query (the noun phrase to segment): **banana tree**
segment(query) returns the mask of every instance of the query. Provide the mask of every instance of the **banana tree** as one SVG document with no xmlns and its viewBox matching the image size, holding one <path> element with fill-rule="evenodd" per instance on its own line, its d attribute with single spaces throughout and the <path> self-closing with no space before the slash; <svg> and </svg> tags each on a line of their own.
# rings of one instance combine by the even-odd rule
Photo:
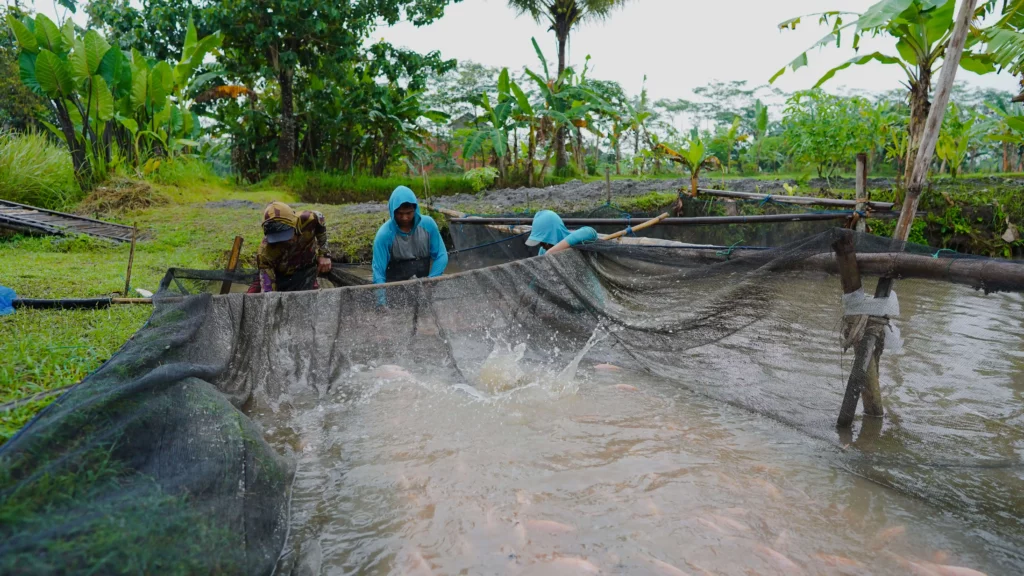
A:
<svg viewBox="0 0 1024 576">
<path fill-rule="evenodd" d="M 677 152 L 665 144 L 658 145 L 670 159 L 680 164 L 690 172 L 690 197 L 697 197 L 699 177 L 701 170 L 713 170 L 722 168 L 719 159 L 709 153 L 703 141 L 695 131 L 688 141 L 686 147 Z M 682 213 L 682 201 L 680 197 L 676 205 L 676 213 Z"/>
<path fill-rule="evenodd" d="M 899 66 L 905 73 L 910 106 L 907 158 L 913 158 L 916 154 L 931 104 L 929 99 L 933 75 L 938 71 L 953 29 L 956 0 L 881 0 L 861 14 L 837 11 L 832 11 L 816 14 L 820 23 L 832 28 L 828 34 L 776 73 L 769 81 L 773 82 L 788 69 L 794 71 L 808 64 L 808 54 L 811 49 L 832 45 L 841 46 L 843 35 L 852 29 L 852 48 L 856 51 L 863 36 L 887 36 L 896 40 L 896 54 L 877 52 L 859 55 L 826 72 L 814 86 L 819 87 L 832 78 L 838 72 L 854 65 L 863 65 L 871 62 Z M 995 70 L 995 59 L 976 42 L 969 43 L 960 61 L 961 68 L 982 74 Z M 790 19 L 778 25 L 781 30 L 795 29 L 806 16 Z M 984 7 L 978 9 L 977 16 L 983 15 Z M 907 178 L 912 163 L 907 161 Z"/>
<path fill-rule="evenodd" d="M 994 104 L 987 102 L 986 106 L 995 113 L 998 120 L 988 127 L 986 139 L 1001 143 L 1002 151 L 1002 171 L 1007 172 L 1011 171 L 1010 154 L 1010 149 L 1024 144 L 1024 115 L 1014 114 L 1006 103 L 1000 102 Z"/>
<path fill-rule="evenodd" d="M 504 68 L 499 74 L 497 102 L 493 106 L 489 95 L 485 92 L 480 96 L 479 105 L 484 109 L 485 113 L 481 118 L 484 122 L 484 127 L 477 130 L 470 136 L 463 148 L 462 157 L 470 157 L 481 149 L 485 142 L 489 142 L 496 157 L 499 177 L 502 182 L 507 181 L 507 157 L 509 150 L 508 141 L 510 132 L 515 129 L 516 121 L 514 115 L 516 109 L 518 96 L 514 97 L 511 87 L 513 83 L 510 79 L 508 69 Z"/>
<path fill-rule="evenodd" d="M 732 153 L 738 143 L 746 141 L 750 136 L 745 134 L 740 134 L 741 118 L 737 115 L 733 120 L 732 124 L 727 128 L 721 129 L 716 138 L 721 144 L 724 144 L 725 152 L 725 163 L 723 169 L 725 173 L 729 172 L 732 162 Z"/>
<path fill-rule="evenodd" d="M 978 117 L 969 111 L 965 119 L 956 103 L 951 103 L 948 111 L 945 115 L 936 150 L 937 157 L 941 160 L 944 167 L 948 167 L 951 175 L 954 179 L 959 175 L 961 168 L 971 149 L 971 145 L 977 137 L 975 126 Z"/>
<path fill-rule="evenodd" d="M 759 98 L 755 103 L 755 129 L 754 134 L 755 142 L 755 165 L 757 170 L 760 171 L 760 158 L 763 141 L 767 134 L 769 123 L 768 108 Z"/>
</svg>

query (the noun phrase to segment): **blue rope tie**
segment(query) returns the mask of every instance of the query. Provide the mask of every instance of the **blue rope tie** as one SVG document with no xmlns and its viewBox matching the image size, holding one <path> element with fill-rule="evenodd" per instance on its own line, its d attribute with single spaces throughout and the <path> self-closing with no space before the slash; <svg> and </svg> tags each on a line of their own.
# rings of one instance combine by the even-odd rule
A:
<svg viewBox="0 0 1024 576">
<path fill-rule="evenodd" d="M 772 202 L 773 202 L 773 197 L 770 193 L 760 202 L 759 207 L 763 207 L 768 204 Z"/>
<path fill-rule="evenodd" d="M 740 244 L 743 241 L 741 240 L 726 248 L 728 249 L 717 251 L 715 255 L 721 256 L 725 256 L 727 262 L 730 260 L 732 254 L 736 248 L 736 246 Z"/>
<path fill-rule="evenodd" d="M 632 227 L 627 225 L 626 234 L 628 236 L 635 237 Z"/>
<path fill-rule="evenodd" d="M 939 250 L 932 255 L 932 258 L 937 259 L 938 259 L 940 254 L 944 252 L 950 252 L 948 253 L 958 254 L 955 250 L 942 248 L 944 249 Z"/>
</svg>

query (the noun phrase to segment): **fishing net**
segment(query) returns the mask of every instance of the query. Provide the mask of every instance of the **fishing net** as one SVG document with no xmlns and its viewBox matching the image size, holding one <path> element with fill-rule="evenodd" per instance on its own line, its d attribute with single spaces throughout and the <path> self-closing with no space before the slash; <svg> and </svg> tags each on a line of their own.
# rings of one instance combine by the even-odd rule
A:
<svg viewBox="0 0 1024 576">
<path fill-rule="evenodd" d="M 858 419 L 850 432 L 837 433 L 835 424 L 853 357 L 842 352 L 843 303 L 832 246 L 843 231 L 834 230 L 769 250 L 729 250 L 599 243 L 548 257 L 523 259 L 438 279 L 297 293 L 211 295 L 170 279 L 157 296 L 153 318 L 109 362 L 55 402 L 0 450 L 0 573 L 300 573 L 305 535 L 289 518 L 289 492 L 296 453 L 277 453 L 266 444 L 257 413 L 290 409 L 292 395 L 314 393 L 324 399 L 347 385 L 347 375 L 358 365 L 400 364 L 441 375 L 454 386 L 476 386 L 483 365 L 497 340 L 526 343 L 525 360 L 532 366 L 565 367 L 589 342 L 591 358 L 651 374 L 799 430 L 819 445 L 822 462 L 931 503 L 939 514 L 957 516 L 969 532 L 987 541 L 995 562 L 1012 574 L 1024 566 L 1024 469 L 1020 466 L 1024 439 L 1024 337 L 1019 325 L 1024 315 L 1024 264 L 958 256 L 860 234 L 853 239 L 865 275 L 896 274 L 900 316 L 874 320 L 885 327 L 886 349 L 880 368 L 886 419 Z"/>
</svg>

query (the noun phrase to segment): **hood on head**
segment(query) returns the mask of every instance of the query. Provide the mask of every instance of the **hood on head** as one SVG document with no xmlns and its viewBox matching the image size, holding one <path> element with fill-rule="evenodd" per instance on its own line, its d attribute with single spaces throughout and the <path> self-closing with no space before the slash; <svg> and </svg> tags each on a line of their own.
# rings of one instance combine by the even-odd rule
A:
<svg viewBox="0 0 1024 576">
<path fill-rule="evenodd" d="M 421 220 L 421 217 L 417 199 L 413 191 L 409 188 L 405 186 L 399 186 L 392 192 L 388 205 L 391 225 L 397 231 L 399 230 L 395 219 L 395 211 L 403 204 L 408 203 L 416 205 L 413 226 L 414 230 Z"/>
<path fill-rule="evenodd" d="M 268 243 L 275 243 L 284 242 L 290 240 L 294 235 L 297 222 L 297 216 L 292 208 L 286 204 L 281 202 L 276 201 L 269 204 L 264 210 L 262 222 L 265 238 Z"/>
<path fill-rule="evenodd" d="M 569 231 L 558 214 L 549 210 L 544 210 L 539 212 L 534 216 L 531 233 L 526 243 L 529 246 L 535 246 L 539 244 L 545 244 L 556 245 L 570 235 Z"/>
</svg>

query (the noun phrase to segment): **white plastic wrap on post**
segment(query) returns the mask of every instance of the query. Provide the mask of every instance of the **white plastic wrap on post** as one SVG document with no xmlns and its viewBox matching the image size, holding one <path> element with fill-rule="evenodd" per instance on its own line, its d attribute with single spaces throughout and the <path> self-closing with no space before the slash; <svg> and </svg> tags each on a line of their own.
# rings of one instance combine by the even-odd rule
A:
<svg viewBox="0 0 1024 576">
<path fill-rule="evenodd" d="M 891 292 L 888 298 L 878 298 L 868 297 L 861 288 L 856 291 L 842 296 L 844 316 L 861 316 L 898 317 L 900 312 L 898 300 L 895 292 Z"/>
<path fill-rule="evenodd" d="M 890 322 L 884 329 L 885 339 L 885 343 L 884 347 L 886 352 L 891 355 L 898 354 L 902 351 L 903 342 L 900 331 L 894 322 Z"/>
</svg>

